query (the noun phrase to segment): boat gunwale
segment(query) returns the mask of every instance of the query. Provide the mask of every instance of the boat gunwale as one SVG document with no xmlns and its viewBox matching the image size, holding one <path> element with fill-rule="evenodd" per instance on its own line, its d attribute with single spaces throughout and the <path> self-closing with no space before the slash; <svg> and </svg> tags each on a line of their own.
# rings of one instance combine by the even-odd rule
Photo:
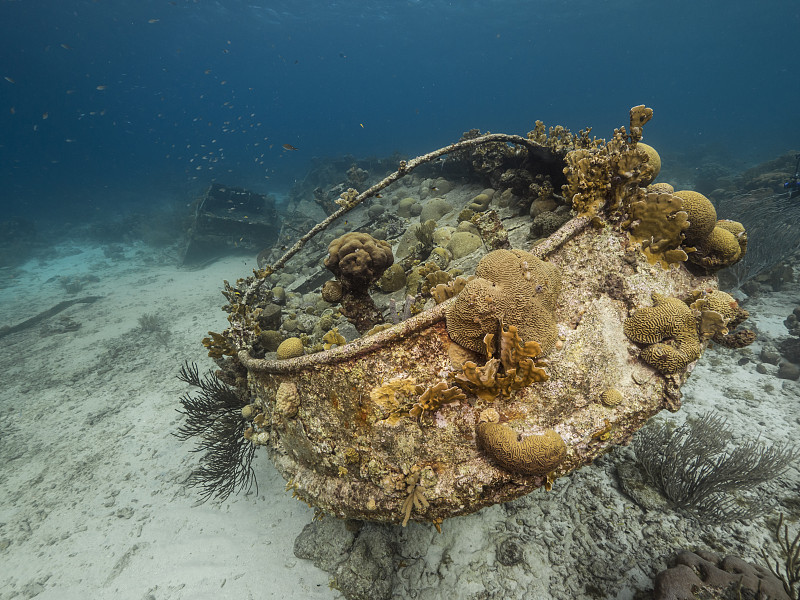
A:
<svg viewBox="0 0 800 600">
<path fill-rule="evenodd" d="M 362 356 L 387 345 L 390 341 L 413 334 L 427 327 L 431 327 L 445 318 L 447 309 L 456 300 L 456 296 L 391 327 L 370 336 L 359 338 L 341 346 L 315 353 L 287 359 L 263 359 L 253 358 L 245 348 L 236 355 L 242 365 L 250 372 L 281 374 L 291 373 L 317 366 L 334 364 Z M 590 217 L 574 217 L 543 241 L 527 251 L 541 259 L 545 258 L 556 251 L 564 244 L 586 228 L 590 222 Z"/>
</svg>

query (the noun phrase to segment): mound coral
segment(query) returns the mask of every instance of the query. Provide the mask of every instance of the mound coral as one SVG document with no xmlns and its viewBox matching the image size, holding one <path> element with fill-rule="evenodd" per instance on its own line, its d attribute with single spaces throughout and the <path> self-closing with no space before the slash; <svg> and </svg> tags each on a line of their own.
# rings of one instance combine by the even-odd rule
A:
<svg viewBox="0 0 800 600">
<path fill-rule="evenodd" d="M 367 291 L 395 261 L 388 242 L 376 239 L 367 233 L 351 232 L 333 240 L 328 247 L 329 255 L 323 263 L 336 276 L 342 287 L 342 312 L 356 327 L 362 333 L 372 328 L 375 324 L 383 322 L 382 316 L 375 306 Z"/>
<path fill-rule="evenodd" d="M 665 193 L 671 194 L 674 193 L 674 188 L 671 184 L 663 182 L 654 183 L 647 186 L 646 191 L 650 192 Z"/>
<path fill-rule="evenodd" d="M 485 255 L 477 265 L 475 278 L 467 283 L 447 312 L 447 330 L 451 338 L 460 345 L 476 352 L 485 353 L 484 335 L 496 333 L 500 322 L 517 328 L 522 340 L 539 342 L 545 355 L 554 346 L 557 336 L 554 311 L 561 286 L 560 273 L 556 267 L 525 251 L 499 249 Z"/>
<path fill-rule="evenodd" d="M 386 270 L 378 281 L 378 285 L 383 293 L 391 293 L 399 290 L 406 286 L 406 275 L 402 265 L 396 263 L 392 265 Z"/>
<path fill-rule="evenodd" d="M 393 264 L 394 260 L 390 244 L 383 240 L 377 240 L 368 234 L 359 232 L 351 232 L 343 235 L 330 243 L 328 248 L 329 256 L 324 260 L 325 267 L 335 274 L 342 284 L 344 290 L 349 292 L 366 290 L 370 285 L 377 281 L 386 269 Z"/>
<path fill-rule="evenodd" d="M 458 259 L 468 255 L 482 246 L 483 242 L 479 236 L 468 231 L 456 231 L 452 236 L 447 245 L 446 249 L 450 252 L 454 259 Z"/>
<path fill-rule="evenodd" d="M 298 391 L 295 384 L 287 382 L 282 382 L 277 389 L 275 399 L 275 410 L 284 417 L 289 418 L 296 416 L 300 404 Z"/>
<path fill-rule="evenodd" d="M 342 297 L 342 285 L 339 281 L 331 280 L 323 283 L 321 294 L 324 301 L 331 303 L 335 303 L 340 301 Z"/>
<path fill-rule="evenodd" d="M 699 331 L 702 338 L 713 338 L 723 345 L 727 345 L 725 338 L 728 333 L 728 326 L 734 327 L 746 318 L 741 313 L 748 314 L 740 308 L 736 300 L 726 292 L 716 290 L 709 292 L 698 292 L 692 296 L 696 299 L 689 306 L 699 313 Z"/>
<path fill-rule="evenodd" d="M 491 194 L 484 192 L 475 196 L 468 205 L 467 208 L 475 212 L 483 212 L 487 210 L 491 202 L 494 191 L 492 190 L 488 190 L 492 192 Z"/>
</svg>

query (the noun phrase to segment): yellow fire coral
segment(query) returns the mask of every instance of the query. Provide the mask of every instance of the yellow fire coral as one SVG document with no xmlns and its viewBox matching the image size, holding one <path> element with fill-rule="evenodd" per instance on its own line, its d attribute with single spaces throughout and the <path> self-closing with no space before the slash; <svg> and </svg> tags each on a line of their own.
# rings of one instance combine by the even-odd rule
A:
<svg viewBox="0 0 800 600">
<path fill-rule="evenodd" d="M 554 311 L 561 287 L 560 272 L 555 266 L 540 259 L 525 251 L 500 249 L 485 255 L 477 265 L 475 278 L 467 283 L 447 312 L 447 330 L 451 338 L 460 345 L 476 352 L 485 353 L 484 339 L 485 334 L 496 334 L 499 321 L 517 327 L 522 339 L 539 342 L 545 354 L 554 346 L 557 336 Z"/>
<path fill-rule="evenodd" d="M 346 344 L 347 342 L 346 338 L 339 333 L 338 328 L 333 328 L 324 335 L 322 339 L 324 349 L 328 350 L 335 346 L 340 346 Z"/>
<path fill-rule="evenodd" d="M 223 356 L 233 356 L 237 353 L 228 339 L 224 335 L 210 331 L 208 331 L 210 337 L 203 338 L 202 341 L 203 345 L 208 349 L 208 356 L 212 358 L 220 358 Z"/>
<path fill-rule="evenodd" d="M 517 432 L 504 424 L 487 422 L 476 425 L 477 440 L 480 446 L 488 455 L 504 469 L 511 472 L 526 475 L 546 475 L 555 469 L 565 458 L 567 449 L 564 441 L 556 431 L 549 429 L 539 435 L 531 435 L 520 442 Z"/>
<path fill-rule="evenodd" d="M 385 411 L 390 413 L 398 410 L 402 403 L 405 403 L 409 397 L 415 394 L 417 385 L 414 380 L 404 377 L 399 377 L 388 381 L 379 387 L 373 388 L 370 392 L 370 397 L 373 402 Z"/>
<path fill-rule="evenodd" d="M 630 204 L 627 220 L 621 223 L 621 227 L 629 227 L 631 241 L 640 244 L 643 252 L 652 265 L 659 261 L 666 270 L 670 265 L 686 260 L 687 254 L 680 246 L 684 238 L 684 232 L 689 228 L 688 215 L 682 208 L 682 200 L 674 195 L 662 192 L 642 192 L 638 194 L 640 199 Z"/>
<path fill-rule="evenodd" d="M 464 362 L 463 372 L 454 376 L 455 384 L 485 400 L 491 401 L 500 396 L 506 396 L 533 383 L 546 381 L 549 377 L 542 367 L 546 364 L 536 359 L 542 354 L 541 346 L 534 341 L 522 342 L 516 327 L 512 325 L 500 333 L 499 358 L 490 358 L 482 367 L 471 361 Z M 491 356 L 494 352 L 494 334 L 487 334 L 484 341 L 487 354 Z"/>
<path fill-rule="evenodd" d="M 614 211 L 623 206 L 623 200 L 631 195 L 640 186 L 645 186 L 655 178 L 655 164 L 651 164 L 648 152 L 644 149 L 638 151 L 637 143 L 641 136 L 641 128 L 652 116 L 652 110 L 643 106 L 638 106 L 631 109 L 631 120 L 630 135 L 623 127 L 615 131 L 613 136 L 607 143 L 589 148 L 578 148 L 569 152 L 565 158 L 566 164 L 564 171 L 568 182 L 562 189 L 562 194 L 571 201 L 580 216 L 594 216 L 603 209 Z"/>
<path fill-rule="evenodd" d="M 639 309 L 622 324 L 625 335 L 634 342 L 648 345 L 639 356 L 646 362 L 663 373 L 676 373 L 686 368 L 689 363 L 699 358 L 701 350 L 694 313 L 685 303 L 678 299 L 653 293 L 653 306 Z"/>
<path fill-rule="evenodd" d="M 466 395 L 461 392 L 457 387 L 451 387 L 444 380 L 425 390 L 409 412 L 409 416 L 413 418 L 421 419 L 425 412 L 435 411 L 440 407 L 445 404 L 466 399 Z"/>
<path fill-rule="evenodd" d="M 429 504 L 424 495 L 424 490 L 420 483 L 421 472 L 410 475 L 406 479 L 406 497 L 401 507 L 404 518 L 402 522 L 402 527 L 406 527 L 411 515 L 413 507 L 421 512 L 428 508 Z"/>
</svg>

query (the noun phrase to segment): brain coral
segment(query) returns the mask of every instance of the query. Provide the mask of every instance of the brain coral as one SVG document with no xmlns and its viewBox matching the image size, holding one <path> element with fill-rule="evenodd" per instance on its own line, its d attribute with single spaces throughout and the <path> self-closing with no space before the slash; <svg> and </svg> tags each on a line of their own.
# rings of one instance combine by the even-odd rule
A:
<svg viewBox="0 0 800 600">
<path fill-rule="evenodd" d="M 691 362 L 699 358 L 701 350 L 694 313 L 685 303 L 678 299 L 653 293 L 654 306 L 641 308 L 623 323 L 623 329 L 626 336 L 633 341 L 642 344 L 650 344 L 640 354 L 643 360 L 663 373 L 675 373 L 682 370 Z M 663 343 L 668 339 L 670 343 Z"/>
<path fill-rule="evenodd" d="M 715 226 L 717 218 L 715 209 L 711 201 L 702 194 L 689 190 L 681 190 L 672 194 L 683 200 L 683 210 L 688 214 L 689 227 L 684 233 L 687 242 L 691 244 L 701 242 L 711 233 Z"/>
<path fill-rule="evenodd" d="M 738 236 L 730 230 L 735 228 L 728 222 L 725 227 L 715 226 L 709 235 L 697 245 L 697 251 L 689 255 L 692 262 L 701 266 L 710 271 L 715 271 L 733 265 L 743 257 L 746 247 L 747 239 L 742 227 L 742 233 Z"/>
<path fill-rule="evenodd" d="M 739 309 L 738 302 L 729 294 L 723 291 L 715 290 L 705 296 L 705 301 L 704 310 L 712 310 L 720 313 L 725 320 L 729 322 L 737 316 Z"/>
<path fill-rule="evenodd" d="M 277 349 L 277 359 L 286 359 L 301 356 L 304 354 L 304 347 L 301 339 L 297 337 L 290 337 L 280 343 Z"/>
<path fill-rule="evenodd" d="M 661 167 L 661 158 L 657 151 L 652 146 L 638 141 L 637 149 L 643 151 L 648 157 L 647 165 L 652 169 L 652 173 L 648 179 L 643 178 L 642 185 L 652 182 L 659 174 Z"/>
<path fill-rule="evenodd" d="M 566 444 L 558 433 L 549 429 L 540 435 L 532 435 L 519 442 L 518 433 L 505 424 L 486 422 L 477 424 L 476 430 L 478 441 L 483 450 L 503 468 L 514 473 L 530 475 L 545 475 L 555 469 L 566 456 Z"/>
<path fill-rule="evenodd" d="M 698 322 L 700 335 L 705 339 L 714 338 L 721 343 L 728 344 L 717 336 L 726 336 L 728 332 L 728 325 L 736 326 L 742 320 L 741 315 L 742 311 L 734 298 L 725 292 L 717 290 L 693 293 L 696 300 L 689 306 L 700 314 Z"/>
<path fill-rule="evenodd" d="M 615 406 L 619 404 L 623 401 L 623 396 L 618 390 L 613 388 L 610 388 L 603 391 L 600 396 L 602 404 L 610 407 Z"/>
<path fill-rule="evenodd" d="M 339 278 L 343 286 L 353 290 L 365 290 L 380 277 L 387 268 L 393 264 L 394 260 L 390 244 L 382 240 L 377 240 L 368 234 L 359 232 L 352 232 L 345 234 L 331 242 L 328 248 L 329 255 L 324 262 L 325 266 Z"/>
<path fill-rule="evenodd" d="M 450 336 L 455 342 L 471 350 L 484 354 L 486 350 L 483 339 L 487 333 L 496 333 L 500 322 L 507 326 L 516 326 L 521 340 L 538 342 L 545 354 L 554 346 L 557 336 L 557 330 L 554 313 L 561 286 L 560 273 L 556 267 L 525 251 L 500 249 L 491 252 L 482 258 L 476 268 L 476 278 L 467 283 L 447 312 L 447 329 Z"/>
<path fill-rule="evenodd" d="M 672 194 L 674 193 L 674 189 L 672 185 L 668 183 L 662 182 L 654 183 L 647 186 L 647 192 L 651 192 Z"/>
</svg>

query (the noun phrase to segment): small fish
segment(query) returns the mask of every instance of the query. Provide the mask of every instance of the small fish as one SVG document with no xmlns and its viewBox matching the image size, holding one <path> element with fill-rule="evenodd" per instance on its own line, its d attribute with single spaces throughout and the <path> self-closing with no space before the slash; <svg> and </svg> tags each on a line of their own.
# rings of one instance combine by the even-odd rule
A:
<svg viewBox="0 0 800 600">
<path fill-rule="evenodd" d="M 299 150 L 298 148 L 292 145 L 287 143 L 288 144 L 283 144 L 282 147 L 286 150 L 291 151 L 295 151 Z"/>
<path fill-rule="evenodd" d="M 206 69 L 203 73 L 207 75 L 211 73 L 211 69 Z"/>
<path fill-rule="evenodd" d="M 365 128 L 364 127 L 363 123 L 360 123 L 361 128 Z"/>
<path fill-rule="evenodd" d="M 75 93 L 75 90 L 73 89 L 68 89 L 70 90 L 66 90 L 66 94 L 69 95 Z"/>
<path fill-rule="evenodd" d="M 12 115 L 16 113 L 15 107 L 11 106 L 13 107 L 10 107 L 10 112 Z"/>
<path fill-rule="evenodd" d="M 107 86 L 105 85 L 99 85 L 95 87 L 97 88 L 96 89 L 100 91 L 106 90 Z"/>
<path fill-rule="evenodd" d="M 47 112 L 43 112 L 42 115 L 42 120 L 44 120 L 48 119 L 49 115 L 49 113 Z"/>
<path fill-rule="evenodd" d="M 65 43 L 61 43 L 60 45 L 63 49 L 70 50 L 71 50 L 71 47 Z"/>
<path fill-rule="evenodd" d="M 156 23 L 160 21 L 160 19 L 156 18 L 151 18 L 153 19 L 149 19 L 148 22 L 150 24 Z"/>
<path fill-rule="evenodd" d="M 66 139 L 65 140 L 66 143 L 71 143 L 75 142 L 75 140 L 70 138 L 68 138 Z"/>
<path fill-rule="evenodd" d="M 10 83 L 14 84 L 16 83 L 15 80 L 8 76 L 5 76 L 4 79 Z"/>
</svg>

